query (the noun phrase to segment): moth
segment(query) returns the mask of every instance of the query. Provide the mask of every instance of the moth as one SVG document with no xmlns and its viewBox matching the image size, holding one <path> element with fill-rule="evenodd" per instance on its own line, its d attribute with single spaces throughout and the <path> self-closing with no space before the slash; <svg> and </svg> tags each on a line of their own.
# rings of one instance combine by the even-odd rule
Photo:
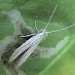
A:
<svg viewBox="0 0 75 75">
<path fill-rule="evenodd" d="M 42 32 L 39 32 L 35 35 L 35 34 L 30 34 L 31 35 L 21 36 L 21 37 L 27 37 L 28 36 L 34 35 L 24 43 L 20 46 L 13 53 L 13 54 L 10 56 L 9 61 L 7 62 L 11 63 L 17 60 L 17 64 L 15 65 L 15 68 L 19 68 L 28 58 L 34 51 L 43 39 L 48 34 L 50 34 L 50 33 L 62 31 L 61 30 L 65 30 L 69 28 L 75 26 L 75 24 L 68 26 L 68 27 L 59 30 L 55 30 L 50 32 L 48 32 L 46 30 L 57 8 L 57 5 L 55 7 L 50 17 L 50 18 L 44 30 Z M 36 27 L 36 21 L 35 21 L 35 26 L 37 30 L 38 31 L 37 27 Z M 18 60 L 17 59 L 18 59 Z"/>
</svg>

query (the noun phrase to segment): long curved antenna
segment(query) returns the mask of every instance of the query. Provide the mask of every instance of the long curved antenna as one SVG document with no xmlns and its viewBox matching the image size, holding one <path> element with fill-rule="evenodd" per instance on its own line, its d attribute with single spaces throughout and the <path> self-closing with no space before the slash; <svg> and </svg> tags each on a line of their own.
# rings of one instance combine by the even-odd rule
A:
<svg viewBox="0 0 75 75">
<path fill-rule="evenodd" d="M 47 33 L 52 33 L 61 31 L 66 30 L 74 26 L 75 26 L 75 24 L 73 24 L 69 26 L 68 27 L 57 30 L 56 30 L 49 32 L 44 32 Z"/>
<path fill-rule="evenodd" d="M 55 12 L 57 8 L 57 5 L 56 5 L 53 11 L 47 24 L 44 30 L 44 32 L 47 28 Z"/>
<path fill-rule="evenodd" d="M 69 26 L 68 27 L 57 30 L 56 30 L 49 32 L 44 32 L 47 33 L 52 33 L 61 31 L 66 30 L 74 26 L 75 26 L 75 24 L 73 24 Z M 24 36 L 19 36 L 22 37 L 26 37 L 31 36 L 37 34 L 35 33 L 32 34 Z"/>
<path fill-rule="evenodd" d="M 34 24 L 37 31 L 38 33 L 39 31 L 36 25 L 37 24 L 36 20 L 34 23 L 36 24 Z"/>
<path fill-rule="evenodd" d="M 35 35 L 37 33 L 34 33 L 32 34 L 27 35 L 23 36 L 19 36 L 22 37 L 27 37 Z"/>
<path fill-rule="evenodd" d="M 53 11 L 47 24 L 44 30 L 43 31 L 44 33 L 47 28 L 55 12 L 57 8 L 57 5 L 56 5 Z M 29 35 L 23 36 L 19 36 L 22 37 L 26 37 L 31 36 L 36 34 L 34 33 Z M 39 32 L 36 25 L 36 20 L 35 22 L 35 27 L 38 32 Z"/>
</svg>

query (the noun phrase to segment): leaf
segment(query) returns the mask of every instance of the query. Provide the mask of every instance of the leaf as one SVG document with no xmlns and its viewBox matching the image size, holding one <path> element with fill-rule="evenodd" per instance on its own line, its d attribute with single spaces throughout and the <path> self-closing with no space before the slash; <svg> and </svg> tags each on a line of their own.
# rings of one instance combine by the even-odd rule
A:
<svg viewBox="0 0 75 75">
<path fill-rule="evenodd" d="M 52 31 L 52 30 L 64 28 L 71 25 L 75 23 L 75 0 L 46 0 L 47 1 L 43 0 L 12 0 L 14 1 L 8 0 L 4 0 L 0 1 L 0 12 L 1 10 L 0 15 L 0 40 L 3 40 L 6 36 L 10 36 L 13 35 L 15 29 L 14 29 L 13 25 L 10 21 L 8 17 L 5 15 L 1 13 L 4 11 L 10 11 L 14 9 L 18 9 L 20 11 L 23 18 L 26 23 L 26 25 L 32 29 L 36 34 L 37 32 L 34 26 L 34 21 L 37 21 L 37 27 L 39 31 L 42 31 L 46 26 L 49 19 L 49 17 L 51 14 L 56 4 L 57 6 L 58 4 L 58 7 L 51 21 L 51 24 L 50 22 L 48 29 L 47 27 L 47 31 Z M 75 56 L 74 52 L 75 36 L 75 27 L 73 27 L 69 29 L 64 31 L 54 33 L 50 34 L 49 34 L 47 38 L 41 42 L 39 46 L 45 48 L 55 48 L 58 43 L 59 42 L 64 39 L 64 37 L 68 36 L 70 38 L 69 42 L 65 45 L 64 46 L 58 53 L 53 56 L 49 58 L 32 57 L 31 57 L 25 62 L 21 68 L 21 70 L 22 70 L 28 75 L 75 75 L 75 70 L 74 72 L 75 67 L 74 64 L 75 66 L 74 56 Z M 0 74 L 5 71 L 3 71 L 1 70 Z M 5 72 L 4 74 L 2 75 L 5 75 Z M 1 64 L 0 66 L 1 68 Z M 53 66 L 50 66 L 51 65 Z"/>
</svg>

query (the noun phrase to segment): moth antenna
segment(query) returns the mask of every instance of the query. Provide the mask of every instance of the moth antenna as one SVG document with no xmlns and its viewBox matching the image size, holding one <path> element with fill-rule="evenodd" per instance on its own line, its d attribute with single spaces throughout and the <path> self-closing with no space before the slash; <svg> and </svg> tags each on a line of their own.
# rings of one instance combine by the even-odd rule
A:
<svg viewBox="0 0 75 75">
<path fill-rule="evenodd" d="M 56 30 L 49 32 L 44 32 L 47 33 L 52 33 L 61 31 L 66 30 L 74 26 L 75 26 L 75 24 L 73 24 L 69 26 L 68 27 L 57 30 Z"/>
<path fill-rule="evenodd" d="M 66 30 L 74 26 L 75 26 L 75 24 L 69 26 L 68 27 L 57 30 L 56 30 L 49 32 L 44 32 L 47 33 L 52 33 L 61 31 Z M 23 36 L 19 36 L 22 37 L 26 37 L 31 36 L 36 34 L 34 33 L 29 35 Z"/>
<path fill-rule="evenodd" d="M 45 32 L 53 16 L 57 8 L 57 5 L 56 5 L 52 13 L 46 26 L 44 30 L 42 31 Z M 31 36 L 36 34 L 34 33 L 29 35 L 23 36 L 19 36 L 22 37 L 26 37 Z M 37 31 L 38 33 L 39 31 L 36 25 L 36 20 L 35 22 L 35 27 Z M 36 16 L 36 18 L 37 18 L 37 17 Z"/>
<path fill-rule="evenodd" d="M 35 20 L 35 27 L 38 33 L 39 33 L 39 31 L 36 25 L 37 25 L 37 22 Z"/>
<path fill-rule="evenodd" d="M 34 33 L 32 34 L 31 34 L 24 36 L 19 36 L 22 37 L 28 37 L 36 34 Z M 36 25 L 36 21 L 34 22 L 35 24 L 34 24 L 37 31 L 39 34 L 39 31 Z"/>
<path fill-rule="evenodd" d="M 32 34 L 24 36 L 19 36 L 22 37 L 27 37 L 35 35 L 35 33 Z"/>
<path fill-rule="evenodd" d="M 35 27 L 38 33 L 39 33 L 39 31 L 36 25 L 37 23 L 35 20 L 34 25 Z M 19 36 L 22 37 L 28 37 L 36 34 L 34 33 L 32 34 L 31 34 L 24 36 Z M 37 19 L 37 16 L 36 17 Z"/>
<path fill-rule="evenodd" d="M 47 28 L 55 12 L 57 8 L 57 5 L 56 5 L 52 13 L 46 26 L 43 32 L 46 31 Z"/>
</svg>

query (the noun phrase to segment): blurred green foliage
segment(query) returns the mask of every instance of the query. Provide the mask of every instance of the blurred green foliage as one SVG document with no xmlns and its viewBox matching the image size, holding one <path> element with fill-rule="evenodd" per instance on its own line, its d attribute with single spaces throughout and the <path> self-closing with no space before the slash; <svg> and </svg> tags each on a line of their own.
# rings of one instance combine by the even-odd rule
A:
<svg viewBox="0 0 75 75">
<path fill-rule="evenodd" d="M 8 19 L 6 15 L 2 14 L 3 11 L 8 11 L 12 10 L 17 9 L 21 12 L 21 14 L 27 25 L 27 26 L 31 27 L 34 31 L 34 32 L 38 33 L 37 32 L 34 26 L 34 21 L 37 20 L 37 27 L 39 30 L 44 29 L 49 19 L 49 17 L 51 14 L 56 4 L 57 6 L 58 4 L 58 7 L 55 13 L 47 30 L 48 31 L 54 30 L 57 29 L 61 29 L 61 28 L 69 26 L 75 23 L 75 0 L 0 0 L 0 40 L 4 39 L 6 36 L 11 35 L 13 34 L 14 30 L 14 28 L 12 24 L 9 19 Z M 57 43 L 61 40 L 66 36 L 69 36 L 71 38 L 69 43 L 63 48 L 61 52 L 60 52 L 56 55 L 55 55 L 51 58 L 50 59 L 36 58 L 32 58 L 30 57 L 24 64 L 24 65 L 20 68 L 28 74 L 26 75 L 75 75 L 75 70 L 74 72 L 75 66 L 75 62 L 74 57 L 75 59 L 75 53 L 74 49 L 75 49 L 74 45 L 75 43 L 74 44 L 75 38 L 75 27 L 73 27 L 68 30 L 50 34 L 40 45 L 40 46 L 45 47 L 55 47 Z M 60 55 L 60 58 L 58 59 L 60 60 L 55 61 L 55 62 L 52 67 L 48 68 L 47 69 L 48 64 L 49 66 L 53 60 L 56 59 L 57 55 Z M 2 62 L 0 65 L 0 75 L 5 75 L 5 72 L 3 68 L 2 67 Z M 60 54 L 65 50 L 67 50 L 67 52 L 62 55 L 61 56 Z M 37 15 L 37 19 L 36 17 Z M 72 45 L 71 43 L 72 41 Z M 67 49 L 68 46 L 68 50 Z M 61 57 L 62 56 L 62 59 Z"/>
</svg>

